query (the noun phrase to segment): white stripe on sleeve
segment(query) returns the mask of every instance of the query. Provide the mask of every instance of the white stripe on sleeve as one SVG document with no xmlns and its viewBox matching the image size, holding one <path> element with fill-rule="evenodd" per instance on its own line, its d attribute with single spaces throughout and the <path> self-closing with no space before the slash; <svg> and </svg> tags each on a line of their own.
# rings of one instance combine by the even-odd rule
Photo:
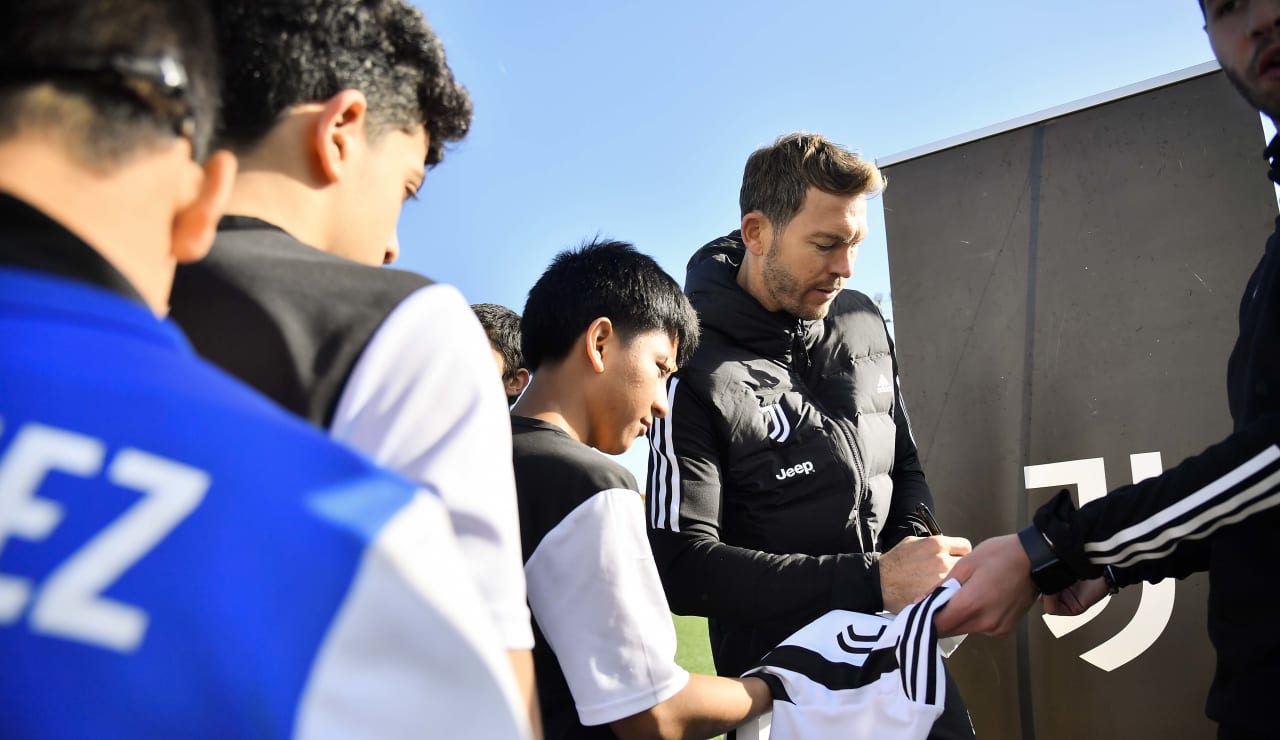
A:
<svg viewBox="0 0 1280 740">
<path fill-rule="evenodd" d="M 1164 556 L 1173 550 L 1180 541 L 1203 539 L 1224 526 L 1240 521 L 1255 512 L 1280 504 L 1280 448 L 1272 445 L 1248 461 L 1187 497 L 1100 542 L 1086 543 L 1083 548 L 1094 564 L 1126 567 L 1142 561 Z M 1263 474 L 1268 474 L 1252 486 L 1244 487 L 1244 482 Z M 1170 522 L 1183 518 L 1181 523 L 1170 526 Z"/>
<path fill-rule="evenodd" d="M 654 461 L 649 490 L 650 504 L 650 522 L 653 528 L 679 532 L 679 513 L 681 502 L 681 486 L 679 461 L 673 447 L 673 429 L 675 413 L 675 395 L 680 378 L 671 378 L 668 392 L 668 413 L 667 418 L 656 420 L 651 440 L 651 452 Z"/>
</svg>

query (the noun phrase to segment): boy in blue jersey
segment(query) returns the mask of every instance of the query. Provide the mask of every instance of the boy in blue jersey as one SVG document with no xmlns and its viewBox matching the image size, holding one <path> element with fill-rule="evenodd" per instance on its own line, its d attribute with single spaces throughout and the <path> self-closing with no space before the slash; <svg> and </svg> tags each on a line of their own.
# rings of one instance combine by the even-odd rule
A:
<svg viewBox="0 0 1280 740">
<path fill-rule="evenodd" d="M 601 241 L 559 255 L 531 290 L 522 318 L 522 346 L 533 380 L 512 411 L 513 452 L 529 600 L 535 627 L 535 667 L 545 736 L 550 740 L 574 738 L 684 738 L 716 736 L 768 710 L 772 701 L 764 680 L 691 675 L 674 662 L 676 639 L 671 617 L 645 533 L 643 502 L 632 474 L 597 451 L 619 455 L 668 413 L 667 380 L 698 342 L 698 318 L 677 284 L 651 259 L 625 243 Z"/>
<path fill-rule="evenodd" d="M 464 571 L 440 501 L 344 450 L 196 357 L 180 333 L 164 320 L 175 263 L 199 259 L 209 247 L 236 168 L 230 154 L 204 155 L 217 102 L 217 73 L 207 6 L 190 0 L 28 0 L 8 5 L 0 35 L 0 656 L 0 737 L 521 737 L 528 726 L 507 708 L 514 693 L 497 640 L 469 626 L 483 608 Z"/>
</svg>

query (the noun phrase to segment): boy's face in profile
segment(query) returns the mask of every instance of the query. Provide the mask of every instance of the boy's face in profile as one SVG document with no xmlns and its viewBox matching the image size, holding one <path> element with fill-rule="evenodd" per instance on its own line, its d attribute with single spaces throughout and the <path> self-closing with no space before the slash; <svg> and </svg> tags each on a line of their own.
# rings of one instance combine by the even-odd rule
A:
<svg viewBox="0 0 1280 740">
<path fill-rule="evenodd" d="M 601 379 L 602 383 L 589 410 L 590 444 L 603 452 L 616 455 L 626 452 L 637 438 L 646 434 L 656 419 L 668 415 L 667 380 L 675 371 L 676 343 L 664 330 L 651 330 L 631 335 L 624 339 L 616 332 L 612 334 L 603 354 L 605 369 Z"/>
<path fill-rule="evenodd" d="M 403 207 L 407 201 L 414 199 L 425 178 L 424 162 L 427 153 L 429 138 L 424 128 L 418 125 L 411 131 L 390 130 L 371 136 L 362 132 L 359 147 L 352 147 L 352 154 L 339 186 L 343 189 L 335 208 L 342 212 L 334 217 L 333 251 L 340 256 L 371 266 L 390 264 L 398 257 L 399 249 L 396 228 Z"/>
</svg>

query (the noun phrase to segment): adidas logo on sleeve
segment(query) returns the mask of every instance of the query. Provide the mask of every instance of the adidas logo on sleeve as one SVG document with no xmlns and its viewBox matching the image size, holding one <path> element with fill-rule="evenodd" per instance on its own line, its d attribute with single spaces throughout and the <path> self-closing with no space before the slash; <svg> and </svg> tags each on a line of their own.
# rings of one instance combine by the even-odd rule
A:
<svg viewBox="0 0 1280 740">
<path fill-rule="evenodd" d="M 769 685 L 774 699 L 772 713 L 738 728 L 732 736 L 737 740 L 796 740 L 802 738 L 834 737 L 871 740 L 925 739 L 944 708 L 946 683 L 943 672 L 942 656 L 932 618 L 960 587 L 957 581 L 949 580 L 925 598 L 893 618 L 841 610 L 831 611 L 790 636 L 745 675 L 760 677 Z"/>
</svg>

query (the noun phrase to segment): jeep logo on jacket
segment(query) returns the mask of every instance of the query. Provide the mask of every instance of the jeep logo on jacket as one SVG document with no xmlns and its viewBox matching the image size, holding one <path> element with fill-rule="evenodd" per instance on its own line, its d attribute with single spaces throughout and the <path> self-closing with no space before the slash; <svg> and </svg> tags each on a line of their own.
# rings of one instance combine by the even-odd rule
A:
<svg viewBox="0 0 1280 740">
<path fill-rule="evenodd" d="M 648 495 L 650 538 L 673 611 L 711 616 L 712 648 L 720 675 L 739 675 L 789 634 L 833 608 L 875 613 L 881 608 L 877 556 L 912 531 L 903 517 L 919 500 L 933 505 L 898 394 L 893 348 L 880 312 L 866 295 L 846 289 L 837 296 L 826 319 L 804 322 L 783 312 L 768 312 L 735 282 L 744 248 L 737 232 L 704 246 L 690 261 L 685 289 L 701 318 L 702 344 L 669 385 L 671 414 L 652 427 Z"/>
<path fill-rule="evenodd" d="M 806 462 L 798 464 L 790 468 L 781 469 L 775 477 L 779 480 L 784 480 L 798 474 L 808 475 L 814 472 L 815 468 L 812 462 Z"/>
</svg>

